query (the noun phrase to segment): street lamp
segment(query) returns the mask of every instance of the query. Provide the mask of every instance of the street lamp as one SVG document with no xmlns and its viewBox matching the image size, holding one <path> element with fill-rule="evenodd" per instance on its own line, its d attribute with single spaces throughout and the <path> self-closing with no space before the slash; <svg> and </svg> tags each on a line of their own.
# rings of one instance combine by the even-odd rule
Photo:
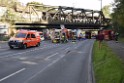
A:
<svg viewBox="0 0 124 83">
<path fill-rule="evenodd" d="M 101 5 L 101 12 L 102 10 L 102 0 L 100 0 L 101 4 L 100 7 Z"/>
<path fill-rule="evenodd" d="M 102 0 L 98 0 L 100 1 L 100 8 L 102 14 Z M 102 17 L 100 15 L 100 23 L 102 23 Z M 102 30 L 102 27 L 101 28 Z"/>
</svg>

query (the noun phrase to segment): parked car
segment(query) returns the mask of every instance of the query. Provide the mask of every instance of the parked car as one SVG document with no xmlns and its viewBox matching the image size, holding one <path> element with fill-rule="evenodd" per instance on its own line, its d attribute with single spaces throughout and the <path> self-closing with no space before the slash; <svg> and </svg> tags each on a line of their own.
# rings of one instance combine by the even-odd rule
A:
<svg viewBox="0 0 124 83">
<path fill-rule="evenodd" d="M 26 49 L 27 47 L 36 46 L 40 46 L 40 40 L 41 42 L 40 37 L 40 36 L 37 31 L 27 30 L 20 30 L 13 36 L 15 37 L 11 37 L 8 42 L 8 44 L 11 50 L 12 49 L 16 47 L 21 48 L 22 48 Z"/>
</svg>

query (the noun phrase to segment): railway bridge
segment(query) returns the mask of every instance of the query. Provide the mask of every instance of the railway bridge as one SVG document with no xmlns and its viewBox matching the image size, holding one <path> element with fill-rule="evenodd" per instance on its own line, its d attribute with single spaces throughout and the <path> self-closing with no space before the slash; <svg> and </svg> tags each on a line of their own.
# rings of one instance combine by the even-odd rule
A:
<svg viewBox="0 0 124 83">
<path fill-rule="evenodd" d="M 29 29 L 38 29 L 55 28 L 59 29 L 61 24 L 62 25 L 63 25 L 69 29 L 100 29 L 101 27 L 104 28 L 108 27 L 110 24 L 110 22 L 111 20 L 107 18 L 106 19 L 102 11 L 93 10 L 78 8 L 70 7 L 60 6 L 56 6 L 40 5 L 28 4 L 25 8 L 21 14 L 22 19 L 23 18 L 27 18 L 25 19 L 16 21 L 15 26 L 18 29 L 24 29 L 22 28 Z"/>
</svg>

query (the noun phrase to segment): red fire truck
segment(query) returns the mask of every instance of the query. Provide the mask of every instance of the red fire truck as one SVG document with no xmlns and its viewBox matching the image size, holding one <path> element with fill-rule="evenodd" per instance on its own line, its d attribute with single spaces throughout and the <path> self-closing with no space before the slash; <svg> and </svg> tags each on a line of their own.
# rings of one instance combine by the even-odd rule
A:
<svg viewBox="0 0 124 83">
<path fill-rule="evenodd" d="M 106 40 L 113 40 L 114 38 L 114 31 L 112 30 L 103 30 L 104 38 Z"/>
</svg>

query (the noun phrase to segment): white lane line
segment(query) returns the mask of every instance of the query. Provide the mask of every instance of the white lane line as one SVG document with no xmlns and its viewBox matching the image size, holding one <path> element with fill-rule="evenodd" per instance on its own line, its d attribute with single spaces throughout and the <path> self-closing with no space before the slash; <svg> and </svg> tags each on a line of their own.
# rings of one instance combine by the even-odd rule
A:
<svg viewBox="0 0 124 83">
<path fill-rule="evenodd" d="M 59 53 L 54 53 L 56 54 L 52 54 L 52 55 L 45 58 L 45 60 L 47 60 L 52 57 L 58 54 Z"/>
<path fill-rule="evenodd" d="M 1 82 L 17 74 L 25 70 L 27 68 L 23 68 L 19 70 L 5 77 L 1 79 L 0 78 L 0 82 Z"/>
<path fill-rule="evenodd" d="M 53 65 L 65 56 L 66 55 L 62 55 L 61 57 L 55 60 L 51 63 L 49 64 L 41 70 L 32 76 L 23 83 L 29 83 L 27 82 L 31 80 L 40 74 L 45 70 Z"/>
<path fill-rule="evenodd" d="M 70 49 L 70 47 L 69 47 L 64 50 L 66 50 Z"/>
<path fill-rule="evenodd" d="M 85 54 L 89 52 L 87 52 L 77 51 L 77 53 L 81 54 Z"/>
</svg>

